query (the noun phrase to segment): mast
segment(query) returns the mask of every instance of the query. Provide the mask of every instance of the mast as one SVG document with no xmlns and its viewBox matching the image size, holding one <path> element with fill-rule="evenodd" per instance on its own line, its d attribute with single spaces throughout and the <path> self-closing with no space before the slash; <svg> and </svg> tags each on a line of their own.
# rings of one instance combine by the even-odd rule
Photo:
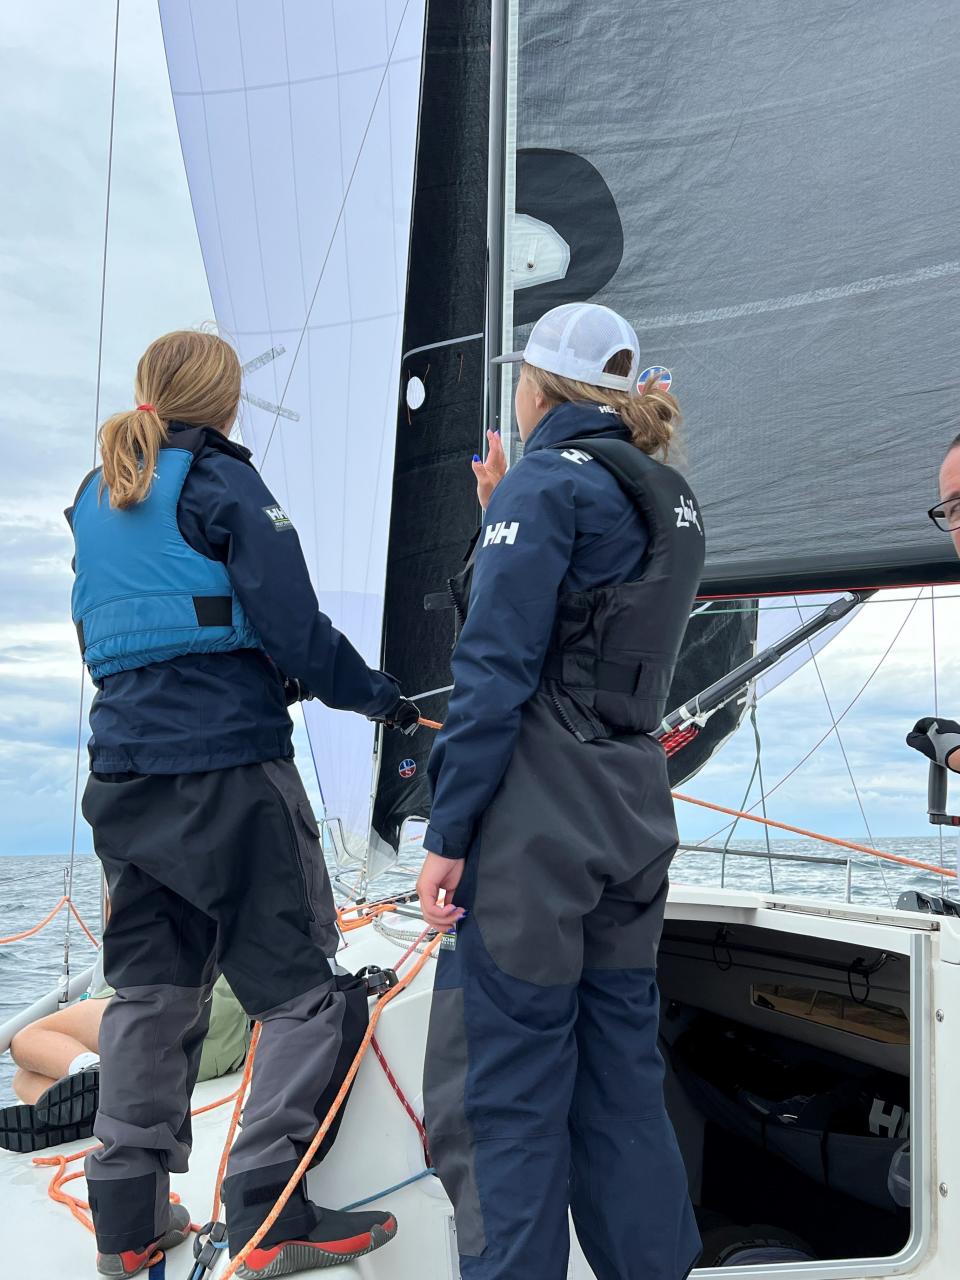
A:
<svg viewBox="0 0 960 1280">
<path fill-rule="evenodd" d="M 483 422 L 494 430 L 500 428 L 501 406 L 502 366 L 490 363 L 503 349 L 504 259 L 505 219 L 506 104 L 508 49 L 508 11 L 510 0 L 491 0 L 490 29 L 490 78 L 488 150 L 486 300 L 484 355 L 486 374 L 484 381 Z"/>
</svg>

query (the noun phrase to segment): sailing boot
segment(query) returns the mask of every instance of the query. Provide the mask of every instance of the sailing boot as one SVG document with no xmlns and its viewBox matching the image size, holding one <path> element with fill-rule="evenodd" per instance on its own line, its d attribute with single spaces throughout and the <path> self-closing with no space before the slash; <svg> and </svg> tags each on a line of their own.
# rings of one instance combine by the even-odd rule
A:
<svg viewBox="0 0 960 1280">
<path fill-rule="evenodd" d="M 15 1104 L 0 1108 L 0 1148 L 18 1153 L 29 1154 L 89 1137 L 93 1131 L 93 1117 L 77 1123 L 60 1126 L 51 1126 L 41 1122 L 36 1107 L 24 1104 Z"/>
<path fill-rule="evenodd" d="M 235 1273 L 244 1280 L 267 1280 L 300 1272 L 337 1266 L 369 1254 L 390 1241 L 397 1233 L 397 1220 L 388 1212 L 350 1212 L 325 1209 L 313 1205 L 319 1218 L 318 1224 L 302 1237 L 270 1245 L 261 1244 L 251 1252 Z M 276 1234 L 274 1229 L 266 1238 Z"/>
<path fill-rule="evenodd" d="M 99 1101 L 99 1064 L 97 1063 L 59 1079 L 38 1097 L 35 1107 L 38 1121 L 49 1128 L 58 1128 L 71 1125 L 88 1125 L 91 1132 Z"/>
<path fill-rule="evenodd" d="M 171 1204 L 168 1228 L 164 1234 L 140 1250 L 133 1249 L 118 1253 L 97 1253 L 97 1270 L 100 1275 L 115 1278 L 133 1277 L 145 1270 L 158 1251 L 168 1251 L 186 1242 L 190 1234 L 190 1214 L 182 1204 Z"/>
</svg>

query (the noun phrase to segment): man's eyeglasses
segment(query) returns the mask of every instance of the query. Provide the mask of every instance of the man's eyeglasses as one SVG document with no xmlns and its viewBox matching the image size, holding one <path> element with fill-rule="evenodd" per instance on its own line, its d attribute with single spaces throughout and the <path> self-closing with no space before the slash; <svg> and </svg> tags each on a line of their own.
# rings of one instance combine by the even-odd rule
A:
<svg viewBox="0 0 960 1280">
<path fill-rule="evenodd" d="M 936 524 L 938 528 L 946 532 L 951 532 L 960 528 L 960 497 L 954 497 L 931 508 L 927 512 L 930 519 Z"/>
</svg>

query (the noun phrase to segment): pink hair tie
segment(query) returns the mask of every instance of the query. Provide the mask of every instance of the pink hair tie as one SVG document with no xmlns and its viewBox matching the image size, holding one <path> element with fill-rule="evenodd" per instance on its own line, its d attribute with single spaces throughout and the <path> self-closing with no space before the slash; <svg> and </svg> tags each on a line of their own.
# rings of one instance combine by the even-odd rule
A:
<svg viewBox="0 0 960 1280">
<path fill-rule="evenodd" d="M 155 406 L 153 404 L 145 403 L 137 406 L 137 410 L 140 411 L 156 412 Z"/>
</svg>

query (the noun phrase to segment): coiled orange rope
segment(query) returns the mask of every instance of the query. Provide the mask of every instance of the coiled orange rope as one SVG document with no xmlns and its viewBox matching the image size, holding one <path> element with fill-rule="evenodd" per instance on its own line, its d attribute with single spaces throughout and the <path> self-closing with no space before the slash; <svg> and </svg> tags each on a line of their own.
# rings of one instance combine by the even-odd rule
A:
<svg viewBox="0 0 960 1280">
<path fill-rule="evenodd" d="M 95 1232 L 89 1210 L 89 1203 L 74 1196 L 63 1189 L 66 1184 L 83 1177 L 83 1170 L 67 1173 L 69 1165 L 81 1160 L 99 1148 L 100 1144 L 94 1144 L 70 1155 L 58 1154 L 45 1157 L 34 1157 L 32 1163 L 39 1167 L 53 1167 L 55 1171 L 47 1189 L 51 1199 L 66 1206 L 76 1220 L 90 1232 Z M 239 1102 L 231 1124 L 229 1141 L 232 1142 L 244 1088 L 249 1076 L 245 1073 L 241 1088 L 224 1097 L 192 1111 L 191 1116 L 196 1117 L 235 1100 Z M 248 1062 L 252 1068 L 252 1055 L 256 1042 L 256 1030 L 248 1057 Z M 171 1203 L 179 1203 L 180 1198 L 175 1192 L 170 1195 Z M 191 1230 L 198 1231 L 198 1225 L 191 1222 Z M 151 1264 L 158 1258 L 153 1258 Z"/>
<path fill-rule="evenodd" d="M 36 934 L 52 922 L 62 909 L 67 906 L 88 938 L 99 949 L 100 944 L 80 915 L 73 901 L 64 895 L 46 917 L 35 925 L 20 933 L 0 938 L 0 945 L 8 944 L 23 940 Z"/>
</svg>

